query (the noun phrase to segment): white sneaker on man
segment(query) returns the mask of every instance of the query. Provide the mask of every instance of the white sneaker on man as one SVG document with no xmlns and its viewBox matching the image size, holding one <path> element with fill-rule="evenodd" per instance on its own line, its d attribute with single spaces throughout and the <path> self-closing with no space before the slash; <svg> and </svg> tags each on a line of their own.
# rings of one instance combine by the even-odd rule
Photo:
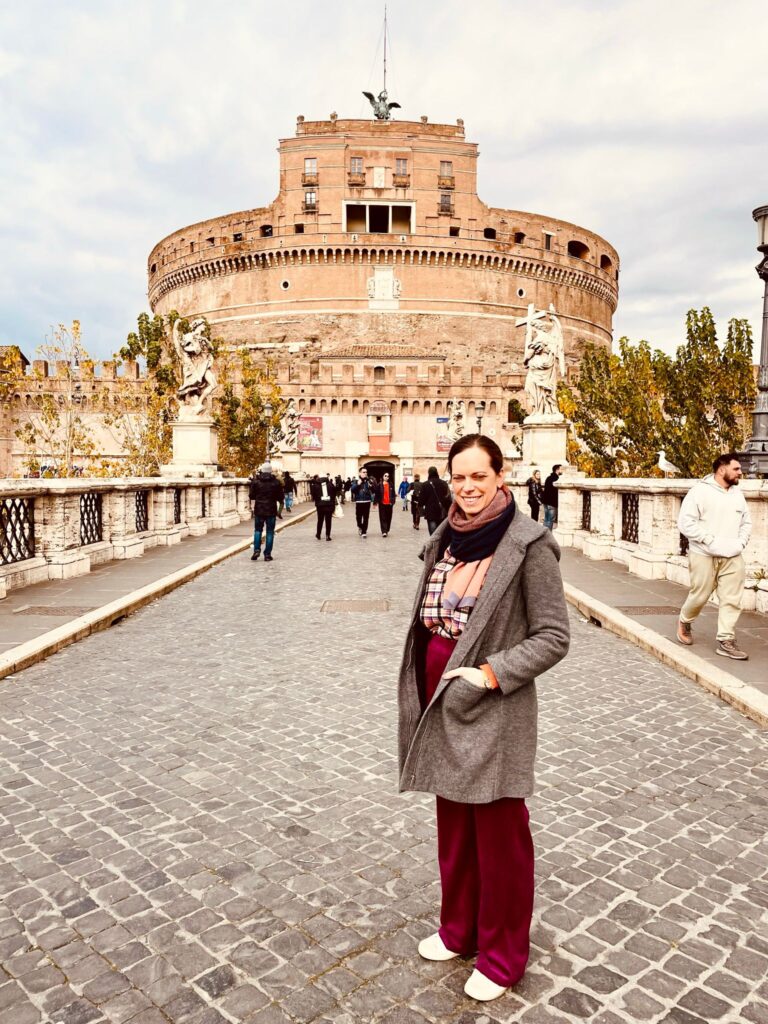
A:
<svg viewBox="0 0 768 1024">
<path fill-rule="evenodd" d="M 418 952 L 423 958 L 433 961 L 447 961 L 459 956 L 459 954 L 449 950 L 445 946 L 440 936 L 439 931 L 420 941 L 418 948 Z"/>
<path fill-rule="evenodd" d="M 464 993 L 478 1001 L 490 1001 L 500 997 L 508 990 L 508 987 L 499 985 L 488 978 L 475 968 L 464 986 Z"/>
</svg>

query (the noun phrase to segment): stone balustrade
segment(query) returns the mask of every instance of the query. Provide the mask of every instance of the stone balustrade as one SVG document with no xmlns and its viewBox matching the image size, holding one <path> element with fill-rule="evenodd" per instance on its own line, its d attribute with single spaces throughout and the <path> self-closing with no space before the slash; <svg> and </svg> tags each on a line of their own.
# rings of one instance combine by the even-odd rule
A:
<svg viewBox="0 0 768 1024">
<path fill-rule="evenodd" d="M 678 531 L 677 522 L 682 500 L 696 480 L 680 480 L 612 478 L 585 479 L 563 475 L 558 485 L 558 523 L 555 533 L 560 545 L 579 548 L 586 557 L 597 560 L 611 560 L 625 564 L 630 572 L 646 579 L 665 579 L 689 587 L 689 576 L 686 543 Z M 764 481 L 742 480 L 740 486 L 747 500 L 752 520 L 752 535 L 744 554 L 747 564 L 747 578 L 742 605 L 745 609 L 768 613 L 768 485 Z M 518 480 L 511 483 L 515 498 L 527 512 L 527 486 Z"/>
<path fill-rule="evenodd" d="M 0 599 L 10 590 L 49 580 L 68 578 L 88 573 L 93 567 L 112 560 L 138 557 L 151 547 L 178 543 L 188 536 L 201 536 L 210 530 L 230 527 L 251 518 L 248 479 L 216 477 L 210 479 L 170 478 L 102 478 L 0 480 Z M 309 500 L 307 480 L 297 481 L 299 502 Z"/>
</svg>

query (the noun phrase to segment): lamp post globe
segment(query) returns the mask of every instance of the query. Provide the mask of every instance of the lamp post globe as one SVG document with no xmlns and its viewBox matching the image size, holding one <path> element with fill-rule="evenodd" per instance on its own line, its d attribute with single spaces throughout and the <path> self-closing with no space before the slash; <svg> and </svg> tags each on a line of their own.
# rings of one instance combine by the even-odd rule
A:
<svg viewBox="0 0 768 1024">
<path fill-rule="evenodd" d="M 481 400 L 477 403 L 475 408 L 477 428 L 477 433 L 482 433 L 482 422 L 486 406 L 486 402 Z"/>
<path fill-rule="evenodd" d="M 763 308 L 760 359 L 758 375 L 756 404 L 752 414 L 752 432 L 745 449 L 740 455 L 746 475 L 752 477 L 768 477 L 768 204 L 753 210 L 753 216 L 758 228 L 758 247 L 761 257 L 756 269 L 758 275 L 763 282 Z"/>
</svg>

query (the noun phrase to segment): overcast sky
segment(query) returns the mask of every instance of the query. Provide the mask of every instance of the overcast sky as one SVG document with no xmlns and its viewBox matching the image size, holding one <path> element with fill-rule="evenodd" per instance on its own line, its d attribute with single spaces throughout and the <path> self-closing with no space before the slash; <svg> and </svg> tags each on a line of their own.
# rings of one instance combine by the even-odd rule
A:
<svg viewBox="0 0 768 1024">
<path fill-rule="evenodd" d="M 312 119 L 369 116 L 361 91 L 380 87 L 382 3 L 377 0 L 294 0 L 289 4 L 256 0 L 26 0 L 0 8 L 0 343 L 17 343 L 30 357 L 53 323 L 81 320 L 85 344 L 96 357 L 109 357 L 147 306 L 145 273 L 147 252 L 165 234 L 200 219 L 269 203 L 278 191 L 277 139 L 294 134 L 297 113 Z M 768 62 L 764 0 L 389 0 L 391 47 L 389 90 L 405 119 L 465 120 L 467 138 L 480 144 L 479 192 L 488 204 L 543 213 L 578 223 L 603 235 L 618 249 L 623 263 L 614 337 L 625 334 L 669 350 L 682 340 L 687 309 L 710 304 L 724 335 L 728 317 L 750 318 L 758 352 L 761 297 L 752 209 L 768 202 Z"/>
</svg>

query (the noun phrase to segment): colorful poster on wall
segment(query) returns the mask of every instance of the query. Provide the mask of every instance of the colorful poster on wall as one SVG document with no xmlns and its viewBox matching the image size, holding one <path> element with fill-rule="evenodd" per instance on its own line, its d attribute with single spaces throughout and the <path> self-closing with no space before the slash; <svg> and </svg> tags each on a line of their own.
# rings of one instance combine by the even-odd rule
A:
<svg viewBox="0 0 768 1024">
<path fill-rule="evenodd" d="M 301 416 L 299 420 L 298 441 L 298 447 L 300 451 L 321 451 L 323 446 L 322 440 L 323 432 L 323 417 L 311 416 Z"/>
<path fill-rule="evenodd" d="M 448 435 L 448 431 L 449 417 L 436 417 L 436 424 L 437 428 L 436 435 L 436 450 L 439 452 L 449 452 L 452 444 L 451 438 Z"/>
</svg>

